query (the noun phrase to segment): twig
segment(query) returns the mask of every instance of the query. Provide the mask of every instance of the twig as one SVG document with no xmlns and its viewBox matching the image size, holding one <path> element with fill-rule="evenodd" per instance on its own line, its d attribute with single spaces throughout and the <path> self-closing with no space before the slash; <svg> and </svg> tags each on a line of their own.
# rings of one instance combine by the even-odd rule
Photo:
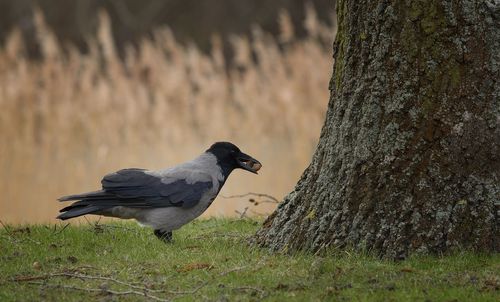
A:
<svg viewBox="0 0 500 302">
<path fill-rule="evenodd" d="M 250 211 L 254 216 L 255 217 L 266 217 L 269 215 L 262 213 L 258 212 L 252 209 L 249 209 Z"/>
<path fill-rule="evenodd" d="M 240 212 L 237 210 L 235 210 L 236 213 L 240 215 L 240 217 L 238 218 L 243 219 L 246 215 L 247 210 L 248 212 L 249 207 L 245 207 L 243 211 L 241 212 Z"/>
<path fill-rule="evenodd" d="M 37 280 L 45 280 L 51 277 L 48 275 L 41 275 L 39 276 L 20 276 L 16 277 L 11 281 L 20 282 L 30 281 Z"/>
<path fill-rule="evenodd" d="M 237 198 L 247 197 L 248 196 L 265 197 L 271 200 L 264 200 L 261 202 L 277 203 L 281 202 L 276 198 L 268 194 L 263 193 L 259 193 L 249 192 L 248 193 L 239 195 L 232 195 L 228 196 L 222 195 L 220 196 L 226 199 Z"/>
<path fill-rule="evenodd" d="M 19 276 L 11 280 L 17 282 L 25 282 L 29 284 L 55 288 L 93 292 L 98 292 L 116 295 L 134 295 L 143 296 L 158 301 L 170 301 L 150 294 L 152 293 L 163 293 L 175 295 L 192 295 L 196 293 L 201 289 L 211 282 L 217 279 L 215 278 L 225 276 L 232 272 L 241 271 L 249 266 L 244 266 L 236 267 L 220 273 L 216 276 L 204 281 L 193 289 L 181 291 L 167 290 L 155 290 L 129 283 L 109 277 L 99 276 L 94 276 L 82 274 L 66 273 L 67 272 L 49 274 L 36 276 Z M 117 291 L 104 288 L 85 288 L 67 285 L 53 284 L 48 284 L 44 282 L 33 281 L 35 280 L 46 280 L 55 277 L 63 277 L 96 280 L 103 280 L 113 282 L 128 287 L 130 290 L 122 291 Z M 237 288 L 238 289 L 251 289 L 260 293 L 264 296 L 267 293 L 261 289 L 246 286 Z M 263 263 L 261 260 L 253 271 L 260 269 Z"/>
<path fill-rule="evenodd" d="M 156 292 L 166 292 L 163 290 L 158 290 L 150 289 L 145 287 L 139 286 L 109 277 L 99 276 L 94 276 L 78 274 L 71 274 L 63 273 L 62 275 L 64 276 L 71 277 L 94 280 L 102 280 L 114 282 L 118 284 L 124 285 L 129 287 L 143 291 Z"/>
<path fill-rule="evenodd" d="M 55 227 L 52 235 L 57 235 L 63 232 L 70 224 L 71 223 L 66 223 L 60 230 L 56 232 L 56 228 Z M 53 225 L 56 226 L 56 224 Z"/>
<path fill-rule="evenodd" d="M 108 289 L 102 288 L 86 288 L 73 286 L 56 284 L 56 285 L 51 284 L 47 284 L 43 282 L 31 281 L 27 283 L 47 287 L 74 290 L 90 292 L 98 292 L 103 293 L 120 296 L 121 295 L 135 295 L 145 297 L 157 301 L 168 302 L 171 300 L 164 299 L 153 295 L 149 295 L 147 291 L 141 292 L 133 290 L 123 291 L 116 291 Z"/>
<path fill-rule="evenodd" d="M 212 278 L 203 282 L 195 288 L 191 290 L 187 291 L 170 291 L 170 293 L 180 295 L 187 294 L 192 295 L 190 294 L 194 294 L 202 288 L 206 286 L 210 281 L 214 281 L 216 278 L 214 275 Z M 225 276 L 230 273 L 233 272 L 242 270 L 248 267 L 249 266 L 243 266 L 239 267 L 236 267 L 226 271 L 220 273 L 218 276 L 221 277 Z"/>
<path fill-rule="evenodd" d="M 126 286 L 133 289 L 139 290 L 145 293 L 164 293 L 176 295 L 192 294 L 195 293 L 203 287 L 209 282 L 207 281 L 203 283 L 191 290 L 183 291 L 166 290 L 160 289 L 157 290 L 139 286 L 119 280 L 110 277 L 98 276 L 94 276 L 81 274 L 63 273 L 56 273 L 52 274 L 49 274 L 37 276 L 22 276 L 14 278 L 12 281 L 19 282 L 26 282 L 29 284 L 37 284 L 29 281 L 38 280 L 46 280 L 55 277 L 65 277 L 82 279 L 97 280 L 101 280 L 113 282 L 122 285 Z"/>
<path fill-rule="evenodd" d="M 89 219 L 88 220 L 87 216 L 83 216 L 83 217 L 90 226 L 93 226 Z"/>
<path fill-rule="evenodd" d="M 103 217 L 99 216 L 98 220 L 94 222 L 92 222 L 85 216 L 83 216 L 83 217 L 90 226 L 95 227 L 100 227 L 101 225 L 100 226 L 100 221 L 102 218 Z"/>
<path fill-rule="evenodd" d="M 93 223 L 85 216 L 83 216 L 85 220 L 86 220 L 89 225 L 90 226 L 92 227 L 92 231 L 97 234 L 97 233 L 101 233 L 105 231 L 104 227 L 105 226 L 100 224 L 101 216 L 99 216 L 99 219 Z"/>
<path fill-rule="evenodd" d="M 135 285 L 119 280 L 110 277 L 98 276 L 94 276 L 82 274 L 64 273 L 55 273 L 51 274 L 36 276 L 22 276 L 14 278 L 13 281 L 20 282 L 36 280 L 44 280 L 49 279 L 55 277 L 63 277 L 74 278 L 94 280 L 101 280 L 110 281 L 122 285 L 135 289 L 143 291 L 156 292 L 166 292 L 163 290 L 157 290 L 149 289 L 145 287 Z"/>
<path fill-rule="evenodd" d="M 225 276 L 229 274 L 230 273 L 242 270 L 248 267 L 248 265 L 245 266 L 237 267 L 236 267 L 226 271 L 220 273 L 219 276 Z"/>
</svg>

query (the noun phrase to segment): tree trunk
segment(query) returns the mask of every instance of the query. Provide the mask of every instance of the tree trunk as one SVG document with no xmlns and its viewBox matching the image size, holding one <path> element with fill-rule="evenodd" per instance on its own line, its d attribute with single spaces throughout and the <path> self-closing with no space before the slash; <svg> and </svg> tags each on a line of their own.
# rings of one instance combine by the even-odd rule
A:
<svg viewBox="0 0 500 302">
<path fill-rule="evenodd" d="M 293 190 L 266 221 L 254 239 L 259 245 L 282 251 L 302 249 L 316 251 L 325 247 L 350 248 L 373 251 L 381 256 L 399 259 L 407 256 L 409 252 L 440 253 L 459 248 L 487 251 L 499 251 L 500 147 L 500 3 L 494 0 L 484 1 L 455 0 L 437 1 L 339 0 L 337 4 L 338 31 L 334 45 L 334 64 L 330 87 L 331 93 L 326 119 L 316 151 L 310 164 Z"/>
</svg>

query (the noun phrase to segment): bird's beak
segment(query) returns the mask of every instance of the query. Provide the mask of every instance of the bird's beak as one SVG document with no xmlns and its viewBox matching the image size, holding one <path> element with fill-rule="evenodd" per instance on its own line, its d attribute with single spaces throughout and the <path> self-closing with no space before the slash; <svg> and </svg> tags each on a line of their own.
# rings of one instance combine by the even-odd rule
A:
<svg viewBox="0 0 500 302">
<path fill-rule="evenodd" d="M 251 172 L 257 174 L 257 172 L 262 166 L 262 164 L 258 161 L 250 156 L 244 153 L 240 153 L 237 157 L 237 161 L 240 167 L 243 169 Z"/>
</svg>

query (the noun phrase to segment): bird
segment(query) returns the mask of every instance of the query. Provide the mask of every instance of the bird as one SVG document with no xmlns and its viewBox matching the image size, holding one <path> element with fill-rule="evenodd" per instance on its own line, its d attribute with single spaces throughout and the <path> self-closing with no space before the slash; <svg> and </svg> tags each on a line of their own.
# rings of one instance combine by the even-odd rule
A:
<svg viewBox="0 0 500 302">
<path fill-rule="evenodd" d="M 88 214 L 100 215 L 125 219 L 134 219 L 143 225 L 153 228 L 155 236 L 165 242 L 172 242 L 172 231 L 176 230 L 200 216 L 213 202 L 233 170 L 242 169 L 257 174 L 262 165 L 259 161 L 244 153 L 235 144 L 228 142 L 216 142 L 200 155 L 192 160 L 162 170 L 151 170 L 136 168 L 127 168 L 106 175 L 101 179 L 102 190 L 60 197 L 58 201 L 76 201 L 70 205 L 61 209 L 57 218 L 63 220 L 69 219 Z"/>
</svg>

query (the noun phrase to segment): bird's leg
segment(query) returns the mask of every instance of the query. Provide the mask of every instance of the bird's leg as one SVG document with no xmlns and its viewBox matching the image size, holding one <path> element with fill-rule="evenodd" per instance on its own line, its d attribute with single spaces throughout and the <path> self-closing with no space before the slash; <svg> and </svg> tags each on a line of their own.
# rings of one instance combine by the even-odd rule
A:
<svg viewBox="0 0 500 302">
<path fill-rule="evenodd" d="M 154 230 L 154 234 L 161 240 L 167 243 L 171 243 L 172 241 L 172 232 L 170 231 L 162 231 L 158 229 L 159 230 Z"/>
</svg>

